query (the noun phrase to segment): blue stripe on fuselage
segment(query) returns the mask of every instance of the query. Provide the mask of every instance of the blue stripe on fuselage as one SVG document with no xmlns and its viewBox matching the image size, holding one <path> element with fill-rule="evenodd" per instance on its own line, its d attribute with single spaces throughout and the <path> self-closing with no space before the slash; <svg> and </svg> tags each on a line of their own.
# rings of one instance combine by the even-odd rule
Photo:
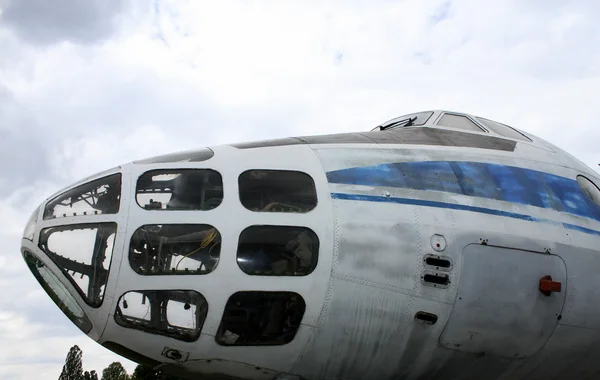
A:
<svg viewBox="0 0 600 380">
<path fill-rule="evenodd" d="M 579 187 L 576 180 L 534 170 L 498 164 L 454 161 L 426 161 L 424 162 L 402 162 L 344 169 L 327 172 L 327 178 L 330 183 L 376 186 L 438 191 L 509 202 L 555 210 L 600 221 L 600 208 Z M 487 209 L 496 212 L 504 211 L 481 208 L 477 213 Z M 455 205 L 451 207 L 467 207 L 471 206 Z"/>
<path fill-rule="evenodd" d="M 512 218 L 529 221 L 542 222 L 553 224 L 561 224 L 564 228 L 581 232 L 600 236 L 600 231 L 595 230 L 567 223 L 561 223 L 547 219 L 538 218 L 528 215 L 481 207 L 455 204 L 442 202 L 415 199 L 368 195 L 339 193 L 331 193 L 333 199 L 360 201 L 377 202 L 384 202 L 427 207 L 442 208 L 465 211 L 468 211 L 492 215 Z"/>
</svg>

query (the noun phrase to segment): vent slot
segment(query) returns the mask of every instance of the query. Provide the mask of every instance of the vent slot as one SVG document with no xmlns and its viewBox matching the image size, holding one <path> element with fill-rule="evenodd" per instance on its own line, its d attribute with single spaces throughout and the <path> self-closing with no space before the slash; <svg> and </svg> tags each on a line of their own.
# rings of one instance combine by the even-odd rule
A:
<svg viewBox="0 0 600 380">
<path fill-rule="evenodd" d="M 453 263 L 451 259 L 447 256 L 443 256 L 432 254 L 428 254 L 423 257 L 423 264 L 425 268 L 436 271 L 449 272 L 453 269 Z"/>
<path fill-rule="evenodd" d="M 440 268 L 450 268 L 451 264 L 449 260 L 437 257 L 429 257 L 425 259 L 426 264 L 432 266 Z"/>
<path fill-rule="evenodd" d="M 425 324 L 432 325 L 436 323 L 438 319 L 438 316 L 434 314 L 425 312 L 424 311 L 420 311 L 415 314 L 415 320 L 416 320 Z"/>
<path fill-rule="evenodd" d="M 438 274 L 426 274 L 423 276 L 423 280 L 427 285 L 431 285 L 435 287 L 447 287 L 450 282 L 450 279 L 448 275 L 444 274 L 436 275 Z"/>
</svg>

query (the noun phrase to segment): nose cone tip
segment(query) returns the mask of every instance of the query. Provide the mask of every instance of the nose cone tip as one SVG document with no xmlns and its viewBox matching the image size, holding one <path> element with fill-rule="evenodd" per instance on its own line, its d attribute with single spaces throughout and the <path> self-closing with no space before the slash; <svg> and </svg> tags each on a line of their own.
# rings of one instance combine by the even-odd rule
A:
<svg viewBox="0 0 600 380">
<path fill-rule="evenodd" d="M 36 227 L 40 209 L 42 205 L 40 205 L 33 211 L 28 220 L 23 231 L 23 233 L 22 238 L 25 239 L 29 240 L 33 242 Z"/>
</svg>

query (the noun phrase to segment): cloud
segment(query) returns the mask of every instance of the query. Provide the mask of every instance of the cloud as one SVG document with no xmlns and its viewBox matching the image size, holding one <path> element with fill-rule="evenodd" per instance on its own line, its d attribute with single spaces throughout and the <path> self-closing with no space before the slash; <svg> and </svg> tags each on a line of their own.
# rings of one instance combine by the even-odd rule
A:
<svg viewBox="0 0 600 380">
<path fill-rule="evenodd" d="M 94 43 L 110 37 L 114 32 L 117 16 L 124 8 L 125 1 L 119 0 L 104 1 L 100 0 L 80 2 L 81 1 L 57 0 L 50 2 L 42 0 L 5 0 L 0 3 L 0 22 L 15 31 L 18 35 L 29 43 L 38 44 L 50 44 L 62 41 L 71 41 L 81 43 Z"/>
<path fill-rule="evenodd" d="M 597 2 L 523 1 L 481 2 L 476 0 L 279 2 L 209 1 L 91 2 L 0 0 L 0 161 L 0 223 L 5 226 L 0 235 L 0 287 L 20 289 L 19 298 L 7 292 L 0 296 L 0 311 L 6 328 L 0 331 L 6 349 L 0 360 L 0 377 L 9 379 L 35 377 L 57 378 L 70 345 L 79 344 L 84 350 L 84 367 L 99 371 L 113 359 L 131 364 L 84 337 L 41 292 L 19 256 L 20 236 L 29 214 L 46 196 L 81 178 L 128 161 L 167 152 L 219 144 L 288 136 L 369 130 L 383 121 L 409 112 L 440 108 L 470 112 L 509 124 L 546 139 L 572 153 L 598 172 L 600 131 L 597 127 L 597 90 L 600 86 L 600 49 L 600 28 L 594 18 L 600 9 Z"/>
</svg>

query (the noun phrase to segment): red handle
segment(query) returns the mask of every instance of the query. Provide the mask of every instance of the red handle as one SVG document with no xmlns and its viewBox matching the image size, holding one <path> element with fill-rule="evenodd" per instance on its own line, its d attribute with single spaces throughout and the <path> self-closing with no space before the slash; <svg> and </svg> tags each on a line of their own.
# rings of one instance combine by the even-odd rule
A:
<svg viewBox="0 0 600 380">
<path fill-rule="evenodd" d="M 561 292 L 561 282 L 553 281 L 551 276 L 548 275 L 541 278 L 539 284 L 539 289 L 544 295 L 549 296 L 550 296 L 552 292 Z"/>
</svg>

